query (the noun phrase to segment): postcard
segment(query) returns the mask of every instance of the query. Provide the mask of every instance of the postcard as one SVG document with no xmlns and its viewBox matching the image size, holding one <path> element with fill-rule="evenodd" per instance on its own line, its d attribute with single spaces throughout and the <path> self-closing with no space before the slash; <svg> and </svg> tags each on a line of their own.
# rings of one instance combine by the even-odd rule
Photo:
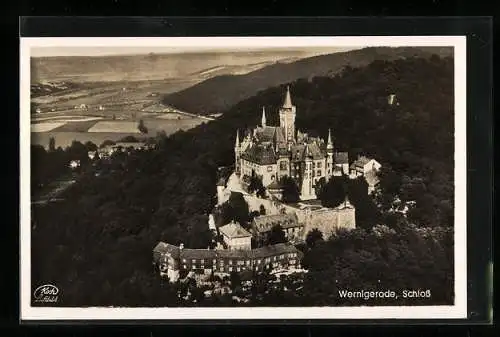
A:
<svg viewBox="0 0 500 337">
<path fill-rule="evenodd" d="M 466 40 L 464 36 L 335 36 L 323 37 L 30 38 L 21 38 L 20 157 L 21 178 L 20 223 L 20 320 L 151 320 L 284 319 L 288 320 L 383 319 L 458 319 L 467 317 L 466 174 Z"/>
</svg>

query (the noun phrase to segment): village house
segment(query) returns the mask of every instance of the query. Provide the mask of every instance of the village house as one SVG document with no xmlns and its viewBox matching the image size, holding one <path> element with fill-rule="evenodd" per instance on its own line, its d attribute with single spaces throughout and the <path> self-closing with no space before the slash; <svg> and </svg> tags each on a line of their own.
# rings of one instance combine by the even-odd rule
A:
<svg viewBox="0 0 500 337">
<path fill-rule="evenodd" d="M 353 162 L 350 166 L 350 174 L 351 178 L 355 178 L 361 176 L 365 176 L 369 172 L 374 172 L 378 171 L 381 167 L 381 164 L 373 158 L 369 158 L 365 156 L 360 156 L 358 159 Z"/>
<path fill-rule="evenodd" d="M 252 222 L 252 232 L 258 246 L 266 245 L 265 244 L 269 238 L 272 228 L 280 225 L 285 234 L 286 239 L 291 242 L 298 240 L 302 235 L 303 225 L 299 223 L 297 215 L 293 212 L 288 214 L 263 215 L 254 218 Z"/>
<path fill-rule="evenodd" d="M 246 230 L 239 224 L 233 221 L 219 228 L 220 233 L 229 250 L 251 250 L 251 242 L 252 234 Z"/>
</svg>

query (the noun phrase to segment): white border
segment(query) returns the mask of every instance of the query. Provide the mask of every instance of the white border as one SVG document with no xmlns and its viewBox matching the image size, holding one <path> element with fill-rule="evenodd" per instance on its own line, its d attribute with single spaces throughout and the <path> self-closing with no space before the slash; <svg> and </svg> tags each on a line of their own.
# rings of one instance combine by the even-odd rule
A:
<svg viewBox="0 0 500 337">
<path fill-rule="evenodd" d="M 21 261 L 20 270 L 21 320 L 157 320 L 240 319 L 453 319 L 467 318 L 467 298 L 466 275 L 467 270 L 466 223 L 466 49 L 466 36 L 379 36 L 357 37 L 226 37 L 112 38 L 21 38 L 20 69 L 20 207 L 20 253 Z M 73 47 L 78 47 L 132 47 L 157 47 L 166 46 L 176 48 L 203 50 L 296 47 L 351 47 L 355 48 L 371 46 L 453 46 L 455 51 L 455 235 L 455 306 L 380 307 L 335 307 L 237 308 L 66 308 L 49 308 L 31 307 L 30 302 L 31 292 L 30 213 L 30 49 L 34 47 Z"/>
</svg>

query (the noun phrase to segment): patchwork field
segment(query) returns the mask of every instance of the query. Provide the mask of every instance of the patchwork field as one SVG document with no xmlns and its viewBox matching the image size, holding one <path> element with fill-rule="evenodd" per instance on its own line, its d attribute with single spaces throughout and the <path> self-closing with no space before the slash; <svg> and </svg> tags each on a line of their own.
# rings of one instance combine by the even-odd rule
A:
<svg viewBox="0 0 500 337">
<path fill-rule="evenodd" d="M 56 146 L 67 147 L 74 141 L 85 142 L 89 141 L 99 145 L 106 140 L 118 141 L 127 136 L 142 137 L 154 137 L 159 132 L 164 132 L 168 135 L 180 130 L 188 130 L 205 121 L 202 117 L 181 112 L 173 107 L 161 104 L 162 93 L 168 92 L 168 86 L 180 85 L 171 81 L 148 81 L 136 82 L 120 81 L 122 82 L 79 83 L 77 89 L 73 88 L 52 94 L 43 95 L 32 99 L 32 103 L 41 111 L 31 114 L 31 143 L 48 147 L 50 138 L 55 138 Z M 148 130 L 148 134 L 141 134 L 138 128 L 141 119 Z M 187 86 L 188 82 L 180 84 Z"/>
</svg>

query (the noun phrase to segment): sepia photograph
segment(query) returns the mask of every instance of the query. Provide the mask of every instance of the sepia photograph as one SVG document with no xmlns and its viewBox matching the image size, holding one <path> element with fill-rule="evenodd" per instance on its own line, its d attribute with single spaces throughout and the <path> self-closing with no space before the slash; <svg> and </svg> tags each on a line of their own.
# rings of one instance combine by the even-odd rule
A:
<svg viewBox="0 0 500 337">
<path fill-rule="evenodd" d="M 51 38 L 21 38 L 21 221 L 20 225 L 21 273 L 21 319 L 47 320 L 82 319 L 273 319 L 466 318 L 466 165 L 465 36 L 373 36 L 369 37 Z"/>
</svg>

